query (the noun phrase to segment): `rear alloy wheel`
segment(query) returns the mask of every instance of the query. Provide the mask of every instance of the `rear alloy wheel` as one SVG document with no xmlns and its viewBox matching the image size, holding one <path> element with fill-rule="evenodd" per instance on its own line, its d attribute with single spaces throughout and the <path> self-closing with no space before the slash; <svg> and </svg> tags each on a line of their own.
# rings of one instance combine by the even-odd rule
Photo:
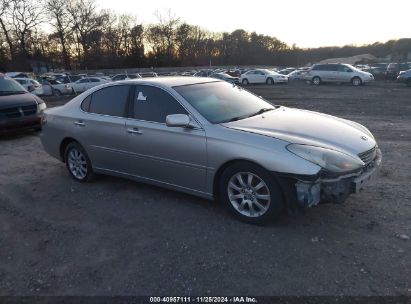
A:
<svg viewBox="0 0 411 304">
<path fill-rule="evenodd" d="M 271 85 L 275 84 L 274 83 L 274 80 L 272 78 L 268 78 L 266 81 L 266 84 Z"/>
<path fill-rule="evenodd" d="M 242 80 L 242 84 L 244 85 L 248 85 L 249 83 L 248 78 L 247 80 L 246 78 Z"/>
<path fill-rule="evenodd" d="M 321 84 L 321 80 L 320 77 L 316 76 L 317 77 L 313 77 L 312 82 L 314 85 L 320 85 Z"/>
<path fill-rule="evenodd" d="M 360 78 L 359 77 L 355 77 L 353 78 L 352 78 L 351 82 L 353 86 L 358 86 L 362 84 L 362 82 Z"/>
<path fill-rule="evenodd" d="M 80 144 L 76 143 L 77 142 L 72 142 L 67 146 L 65 154 L 65 158 L 66 166 L 68 170 L 70 175 L 76 180 L 80 182 L 88 182 L 92 180 L 94 176 L 90 160 L 87 154 Z"/>
<path fill-rule="evenodd" d="M 223 173 L 221 177 L 220 192 L 220 196 L 228 210 L 236 217 L 243 221 L 254 224 L 262 224 L 279 214 L 282 211 L 284 204 L 281 190 L 269 172 L 258 166 L 250 163 L 242 162 L 228 167 Z"/>
</svg>

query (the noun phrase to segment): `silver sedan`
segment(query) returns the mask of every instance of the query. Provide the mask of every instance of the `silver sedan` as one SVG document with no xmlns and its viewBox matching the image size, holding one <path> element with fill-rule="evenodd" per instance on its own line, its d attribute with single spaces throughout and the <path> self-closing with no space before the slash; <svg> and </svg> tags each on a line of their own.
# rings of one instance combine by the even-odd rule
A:
<svg viewBox="0 0 411 304">
<path fill-rule="evenodd" d="M 48 153 L 64 162 L 71 177 L 80 182 L 92 181 L 95 173 L 114 175 L 173 189 L 210 199 L 218 199 L 239 219 L 252 223 L 262 223 L 279 214 L 283 210 L 295 211 L 316 205 L 321 201 L 343 202 L 350 193 L 358 192 L 376 173 L 381 163 L 381 153 L 373 136 L 368 129 L 358 123 L 319 113 L 273 105 L 239 86 L 207 78 L 171 77 L 121 81 L 102 85 L 88 90 L 63 106 L 49 109 L 45 113 L 41 138 L 45 149 Z"/>
</svg>

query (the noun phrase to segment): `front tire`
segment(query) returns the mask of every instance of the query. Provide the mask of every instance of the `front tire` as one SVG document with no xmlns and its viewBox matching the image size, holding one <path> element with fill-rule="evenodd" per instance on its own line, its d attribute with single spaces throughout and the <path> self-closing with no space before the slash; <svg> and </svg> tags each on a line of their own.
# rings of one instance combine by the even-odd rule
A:
<svg viewBox="0 0 411 304">
<path fill-rule="evenodd" d="M 315 85 L 320 85 L 321 83 L 321 78 L 317 76 L 316 76 L 312 78 L 312 83 Z"/>
<path fill-rule="evenodd" d="M 247 80 L 246 78 L 242 80 L 242 85 L 248 85 L 249 83 L 248 78 Z"/>
<path fill-rule="evenodd" d="M 91 162 L 86 152 L 82 146 L 76 142 L 71 142 L 67 147 L 65 153 L 65 162 L 69 173 L 72 178 L 79 182 L 88 182 L 94 180 L 94 174 L 92 168 Z"/>
<path fill-rule="evenodd" d="M 353 79 L 352 77 L 351 84 L 354 86 L 360 86 L 362 83 L 361 79 L 358 77 L 354 77 Z"/>
<path fill-rule="evenodd" d="M 268 171 L 254 164 L 247 162 L 238 162 L 226 168 L 222 174 L 220 181 L 220 197 L 223 203 L 230 213 L 240 220 L 252 224 L 263 224 L 280 214 L 284 207 L 284 201 L 280 187 Z"/>
<path fill-rule="evenodd" d="M 272 78 L 268 78 L 266 81 L 266 84 L 269 85 L 273 85 L 274 84 L 274 80 Z"/>
</svg>

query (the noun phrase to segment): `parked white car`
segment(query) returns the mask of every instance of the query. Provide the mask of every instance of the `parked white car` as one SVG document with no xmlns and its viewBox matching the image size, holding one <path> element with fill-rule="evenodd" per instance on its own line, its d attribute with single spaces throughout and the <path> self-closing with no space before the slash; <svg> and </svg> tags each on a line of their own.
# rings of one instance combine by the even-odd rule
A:
<svg viewBox="0 0 411 304">
<path fill-rule="evenodd" d="M 52 95 L 56 96 L 65 95 L 69 95 L 73 93 L 73 89 L 70 83 L 66 84 L 61 82 L 54 79 L 49 79 L 42 82 L 44 91 L 44 95 Z"/>
<path fill-rule="evenodd" d="M 82 78 L 73 83 L 72 82 L 72 87 L 76 93 L 80 93 L 85 91 L 93 87 L 97 86 L 101 84 L 108 83 L 109 81 L 100 78 L 94 77 L 84 77 L 86 78 Z"/>
<path fill-rule="evenodd" d="M 240 76 L 240 83 L 244 85 L 253 84 L 264 83 L 268 84 L 283 83 L 287 83 L 288 81 L 288 76 L 280 74 L 271 70 L 265 69 L 256 69 L 248 71 Z"/>
<path fill-rule="evenodd" d="M 43 87 L 38 81 L 28 78 L 14 78 L 14 80 L 15 80 L 21 84 L 27 91 L 33 93 L 31 94 L 40 95 L 44 95 L 44 91 Z"/>
<path fill-rule="evenodd" d="M 305 75 L 305 80 L 310 81 L 312 84 L 317 85 L 328 82 L 350 83 L 354 86 L 358 86 L 364 84 L 368 82 L 374 81 L 374 76 L 370 73 L 362 71 L 348 64 L 315 64 Z"/>
<path fill-rule="evenodd" d="M 298 69 L 299 70 L 295 70 L 288 74 L 289 81 L 298 80 L 302 80 L 307 72 L 306 70 L 302 70 Z"/>
</svg>

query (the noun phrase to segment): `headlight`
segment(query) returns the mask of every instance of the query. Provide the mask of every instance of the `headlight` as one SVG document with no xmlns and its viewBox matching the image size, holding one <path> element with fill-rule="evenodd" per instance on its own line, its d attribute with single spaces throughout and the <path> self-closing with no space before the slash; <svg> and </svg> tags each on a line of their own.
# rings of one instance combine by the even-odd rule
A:
<svg viewBox="0 0 411 304">
<path fill-rule="evenodd" d="M 47 108 L 45 103 L 44 101 L 40 103 L 39 102 L 37 106 L 38 112 L 42 112 Z"/>
<path fill-rule="evenodd" d="M 288 150 L 294 154 L 304 159 L 320 166 L 325 169 L 330 171 L 339 173 L 343 172 L 352 171 L 360 168 L 365 165 L 358 157 L 354 157 L 344 153 L 338 151 L 320 147 L 305 145 L 295 144 L 291 144 L 287 146 Z"/>
</svg>

